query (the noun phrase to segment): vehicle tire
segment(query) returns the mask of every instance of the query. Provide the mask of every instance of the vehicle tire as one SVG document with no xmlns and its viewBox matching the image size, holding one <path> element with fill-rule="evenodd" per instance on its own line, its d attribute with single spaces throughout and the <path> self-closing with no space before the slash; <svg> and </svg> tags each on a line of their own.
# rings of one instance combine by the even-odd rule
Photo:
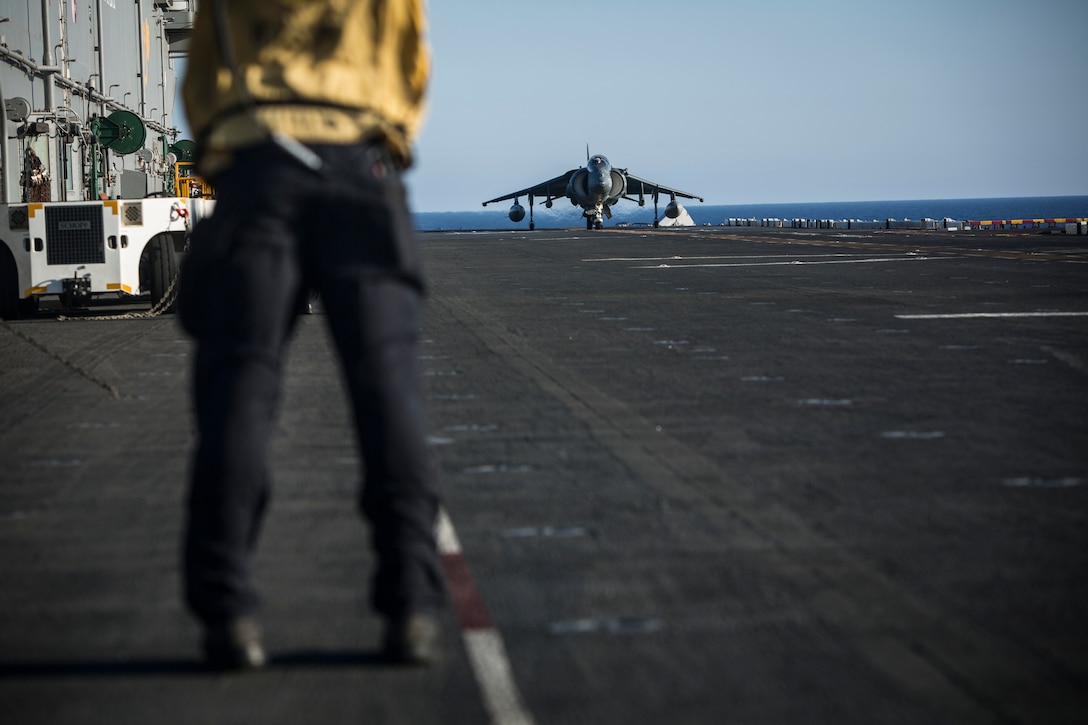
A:
<svg viewBox="0 0 1088 725">
<path fill-rule="evenodd" d="M 178 263 L 173 238 L 170 234 L 159 234 L 150 240 L 145 251 L 148 262 L 148 275 L 147 284 L 151 297 L 151 302 L 153 307 L 160 304 L 168 292 L 176 298 L 176 289 L 175 282 L 178 272 Z M 173 312 L 177 301 L 171 301 L 169 305 L 163 312 Z"/>
<path fill-rule="evenodd" d="M 0 245 L 0 319 L 11 320 L 21 318 L 24 307 L 20 298 L 18 287 L 18 271 L 15 261 L 10 252 L 5 246 Z"/>
<path fill-rule="evenodd" d="M 19 313 L 21 317 L 26 318 L 33 317 L 37 315 L 39 308 L 39 297 L 34 295 L 30 296 L 19 300 Z"/>
</svg>

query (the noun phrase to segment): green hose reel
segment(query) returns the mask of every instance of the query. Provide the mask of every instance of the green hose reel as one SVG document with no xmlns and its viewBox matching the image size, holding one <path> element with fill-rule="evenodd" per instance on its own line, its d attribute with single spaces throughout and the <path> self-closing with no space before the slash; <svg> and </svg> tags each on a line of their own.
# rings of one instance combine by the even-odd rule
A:
<svg viewBox="0 0 1088 725">
<path fill-rule="evenodd" d="M 178 161 L 187 163 L 195 161 L 196 153 L 196 144 L 192 140 L 184 139 L 180 139 L 169 147 L 169 151 L 174 154 Z"/>
<path fill-rule="evenodd" d="M 112 113 L 107 117 L 95 116 L 90 120 L 90 130 L 99 144 L 113 152 L 122 155 L 132 153 L 143 147 L 147 133 L 146 128 L 140 118 L 134 113 L 124 110 L 119 110 Z"/>
</svg>

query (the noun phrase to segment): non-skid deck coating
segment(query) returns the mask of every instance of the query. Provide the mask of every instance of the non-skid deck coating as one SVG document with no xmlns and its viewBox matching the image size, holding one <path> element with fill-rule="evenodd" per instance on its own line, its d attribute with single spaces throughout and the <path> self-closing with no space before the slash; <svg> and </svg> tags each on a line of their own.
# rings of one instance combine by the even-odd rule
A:
<svg viewBox="0 0 1088 725">
<path fill-rule="evenodd" d="M 1088 708 L 1088 444 L 1088 253 L 1081 238 L 1038 234 L 854 232 L 703 228 L 684 230 L 421 233 L 431 286 L 422 347 L 434 445 L 445 480 L 449 574 L 458 579 L 442 664 L 427 671 L 385 667 L 376 658 L 381 624 L 366 612 L 367 539 L 353 508 L 357 456 L 320 312 L 300 321 L 291 352 L 277 440 L 275 494 L 257 562 L 271 668 L 250 676 L 215 676 L 199 668 L 196 629 L 179 604 L 176 555 L 191 428 L 187 399 L 189 344 L 172 319 L 61 322 L 44 315 L 0 327 L 0 705 L 5 723 L 345 722 L 752 723 L 1080 722 Z"/>
</svg>

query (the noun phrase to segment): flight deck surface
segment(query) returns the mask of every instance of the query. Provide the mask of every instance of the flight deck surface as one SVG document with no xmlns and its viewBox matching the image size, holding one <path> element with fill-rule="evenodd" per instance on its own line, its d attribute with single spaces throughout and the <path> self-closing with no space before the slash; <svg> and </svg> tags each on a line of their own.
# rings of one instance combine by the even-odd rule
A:
<svg viewBox="0 0 1088 725">
<path fill-rule="evenodd" d="M 0 326 L 0 705 L 5 723 L 370 722 L 403 723 L 758 723 L 1081 722 L 1088 705 L 1088 320 L 1088 239 L 1058 235 L 713 228 L 420 233 L 431 286 L 421 348 L 435 453 L 444 479 L 448 520 L 442 543 L 454 591 L 442 664 L 425 671 L 384 666 L 376 656 L 381 624 L 366 611 L 367 537 L 353 507 L 358 458 L 320 310 L 299 320 L 288 363 L 275 446 L 275 491 L 256 564 L 271 667 L 246 677 L 207 674 L 198 666 L 198 630 L 181 608 L 176 563 L 191 427 L 187 398 L 190 345 L 172 318 L 58 321 L 50 313 Z"/>
</svg>

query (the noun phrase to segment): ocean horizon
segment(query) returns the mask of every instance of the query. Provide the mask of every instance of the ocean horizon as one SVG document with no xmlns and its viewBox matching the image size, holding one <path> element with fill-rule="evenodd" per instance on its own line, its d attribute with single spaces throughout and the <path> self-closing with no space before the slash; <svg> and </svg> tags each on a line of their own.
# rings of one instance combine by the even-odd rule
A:
<svg viewBox="0 0 1088 725">
<path fill-rule="evenodd" d="M 950 219 L 961 221 L 1088 217 L 1088 195 L 1071 196 L 1006 197 L 998 198 L 865 201 L 716 205 L 683 203 L 696 225 L 722 225 L 729 219 L 814 219 L 878 221 L 894 220 Z M 471 211 L 415 212 L 413 218 L 416 229 L 423 231 L 456 230 L 528 230 L 528 204 L 521 200 L 526 209 L 526 219 L 515 224 L 506 216 L 510 205 L 504 202 L 485 209 Z M 581 209 L 572 205 L 565 198 L 556 202 L 550 211 L 539 201 L 534 207 L 534 219 L 537 229 L 553 228 L 584 227 Z M 613 227 L 622 222 L 629 224 L 652 224 L 654 216 L 652 202 L 641 208 L 636 203 L 623 201 L 612 208 L 614 218 L 605 220 L 605 227 Z M 660 203 L 659 214 L 662 219 L 665 203 Z"/>
</svg>

